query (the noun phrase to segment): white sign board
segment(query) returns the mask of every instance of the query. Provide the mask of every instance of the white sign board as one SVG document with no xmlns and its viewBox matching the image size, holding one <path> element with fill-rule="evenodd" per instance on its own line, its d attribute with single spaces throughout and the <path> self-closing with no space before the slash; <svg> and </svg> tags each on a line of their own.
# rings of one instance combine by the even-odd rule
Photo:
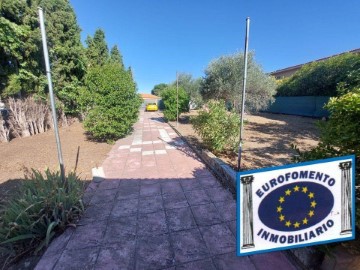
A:
<svg viewBox="0 0 360 270">
<path fill-rule="evenodd" d="M 355 238 L 355 160 L 354 156 L 341 157 L 263 169 L 238 173 L 237 178 L 237 255 L 240 256 L 272 251 L 294 248 L 332 242 L 350 240 Z"/>
</svg>

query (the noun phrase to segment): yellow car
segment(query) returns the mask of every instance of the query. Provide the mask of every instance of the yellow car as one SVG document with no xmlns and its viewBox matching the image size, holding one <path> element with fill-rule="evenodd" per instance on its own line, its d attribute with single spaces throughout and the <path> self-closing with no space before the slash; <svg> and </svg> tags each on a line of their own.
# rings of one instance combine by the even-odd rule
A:
<svg viewBox="0 0 360 270">
<path fill-rule="evenodd" d="M 156 103 L 150 103 L 146 105 L 146 111 L 157 111 L 158 109 L 158 107 Z"/>
</svg>

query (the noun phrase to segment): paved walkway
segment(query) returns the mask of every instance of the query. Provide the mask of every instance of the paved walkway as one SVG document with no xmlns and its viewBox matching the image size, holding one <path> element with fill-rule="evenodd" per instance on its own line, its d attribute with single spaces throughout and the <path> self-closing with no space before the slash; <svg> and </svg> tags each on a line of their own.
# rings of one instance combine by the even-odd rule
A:
<svg viewBox="0 0 360 270">
<path fill-rule="evenodd" d="M 224 189 L 191 150 L 163 120 L 158 112 L 142 113 L 132 135 L 117 141 L 103 164 L 105 179 L 98 183 L 92 182 L 87 191 L 85 199 L 91 203 L 76 229 L 69 229 L 52 243 L 35 269 L 190 269 L 267 269 L 296 269 L 282 252 L 271 253 L 245 257 L 236 257 L 236 231 L 235 227 L 236 213 L 236 204 L 230 192 Z"/>
</svg>

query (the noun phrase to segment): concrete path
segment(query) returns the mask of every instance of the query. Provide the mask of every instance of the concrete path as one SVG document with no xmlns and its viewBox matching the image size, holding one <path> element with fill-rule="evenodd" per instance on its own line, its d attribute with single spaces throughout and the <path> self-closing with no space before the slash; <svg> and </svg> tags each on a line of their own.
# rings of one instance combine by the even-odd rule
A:
<svg viewBox="0 0 360 270">
<path fill-rule="evenodd" d="M 297 269 L 282 252 L 271 253 L 245 257 L 236 257 L 236 230 L 235 226 L 236 214 L 236 203 L 230 192 L 224 189 L 192 151 L 162 119 L 159 112 L 142 112 L 132 135 L 117 141 L 103 164 L 105 179 L 99 183 L 91 182 L 84 198 L 91 203 L 76 229 L 71 228 L 58 238 L 54 240 L 35 269 L 195 269 L 230 269 Z"/>
</svg>

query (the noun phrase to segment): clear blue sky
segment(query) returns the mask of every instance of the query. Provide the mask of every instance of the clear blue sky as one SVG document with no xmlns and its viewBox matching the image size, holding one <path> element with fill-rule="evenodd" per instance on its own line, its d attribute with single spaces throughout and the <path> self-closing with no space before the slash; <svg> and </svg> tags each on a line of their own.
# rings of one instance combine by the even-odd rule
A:
<svg viewBox="0 0 360 270">
<path fill-rule="evenodd" d="M 210 61 L 222 55 L 244 50 L 245 20 L 248 15 L 251 19 L 250 30 L 249 49 L 255 51 L 257 61 L 268 72 L 354 49 L 360 47 L 360 0 L 304 0 L 300 1 L 278 0 L 266 1 L 256 0 L 250 1 L 238 0 L 135 0 L 119 1 L 115 0 L 69 0 L 75 10 L 82 33 L 83 40 L 89 35 L 93 35 L 97 28 L 102 28 L 105 32 L 107 42 L 109 46 L 118 45 L 126 66 L 131 66 L 140 92 L 149 93 L 155 84 L 175 81 L 176 71 L 190 73 L 195 77 L 202 77 L 206 67 Z"/>
</svg>

